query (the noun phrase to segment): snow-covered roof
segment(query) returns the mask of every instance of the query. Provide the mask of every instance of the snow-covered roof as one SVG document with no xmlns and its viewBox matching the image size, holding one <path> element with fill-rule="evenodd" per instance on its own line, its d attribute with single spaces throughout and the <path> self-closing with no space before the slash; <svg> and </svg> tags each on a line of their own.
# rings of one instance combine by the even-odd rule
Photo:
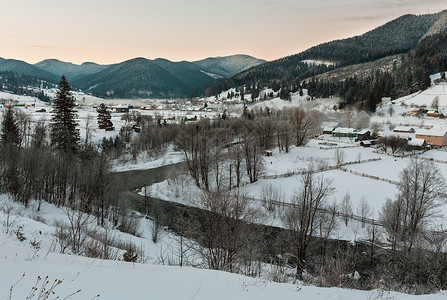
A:
<svg viewBox="0 0 447 300">
<path fill-rule="evenodd" d="M 364 129 L 358 132 L 359 135 L 363 135 L 371 131 L 367 129 Z"/>
<path fill-rule="evenodd" d="M 413 127 L 405 126 L 398 126 L 396 127 L 395 127 L 393 131 L 396 132 L 409 132 L 414 130 L 414 128 Z"/>
<path fill-rule="evenodd" d="M 334 127 L 324 127 L 323 130 L 325 132 L 331 131 L 331 133 L 334 129 Z"/>
<path fill-rule="evenodd" d="M 419 129 L 416 131 L 416 135 L 437 136 L 441 137 L 446 135 L 447 133 L 447 128 L 441 128 L 437 127 L 439 128 L 423 129 Z"/>
<path fill-rule="evenodd" d="M 408 145 L 413 146 L 423 146 L 425 142 L 425 140 L 424 139 L 416 138 L 411 139 L 413 140 L 408 141 Z"/>
<path fill-rule="evenodd" d="M 352 133 L 357 132 L 357 129 L 351 128 L 339 127 L 334 130 L 333 129 L 333 133 Z"/>
<path fill-rule="evenodd" d="M 121 104 L 111 107 L 116 109 L 117 108 L 124 108 L 128 109 L 129 107 L 129 105 L 124 104 Z"/>
<path fill-rule="evenodd" d="M 365 140 L 360 142 L 362 143 L 360 144 L 367 145 L 371 145 L 372 144 L 369 140 Z"/>
</svg>

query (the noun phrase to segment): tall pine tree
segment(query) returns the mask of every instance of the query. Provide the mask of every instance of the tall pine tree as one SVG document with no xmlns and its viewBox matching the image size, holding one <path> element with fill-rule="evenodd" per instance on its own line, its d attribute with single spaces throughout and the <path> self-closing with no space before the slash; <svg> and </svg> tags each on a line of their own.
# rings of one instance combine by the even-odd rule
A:
<svg viewBox="0 0 447 300">
<path fill-rule="evenodd" d="M 18 146 L 20 145 L 21 141 L 20 132 L 19 127 L 12 108 L 9 108 L 5 111 L 4 115 L 1 128 L 1 141 L 3 145 L 12 144 Z"/>
<path fill-rule="evenodd" d="M 80 139 L 79 130 L 77 127 L 78 123 L 76 122 L 77 114 L 75 110 L 75 99 L 71 93 L 71 89 L 64 75 L 63 75 L 59 84 L 59 87 L 53 105 L 53 114 L 51 124 L 51 144 L 52 146 L 65 152 L 76 152 L 78 148 L 78 144 Z"/>
<path fill-rule="evenodd" d="M 98 128 L 101 129 L 106 129 L 112 127 L 113 127 L 113 123 L 111 121 L 111 117 L 110 113 L 104 103 L 101 103 L 97 110 L 98 116 L 97 115 Z"/>
</svg>

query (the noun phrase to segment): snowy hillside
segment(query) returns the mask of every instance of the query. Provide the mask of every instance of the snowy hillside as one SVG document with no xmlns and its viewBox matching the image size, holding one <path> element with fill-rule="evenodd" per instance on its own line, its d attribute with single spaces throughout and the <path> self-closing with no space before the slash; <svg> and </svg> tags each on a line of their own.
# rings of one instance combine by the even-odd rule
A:
<svg viewBox="0 0 447 300">
<path fill-rule="evenodd" d="M 96 259 L 59 253 L 59 245 L 52 235 L 57 229 L 51 225 L 52 219 L 64 217 L 63 211 L 44 203 L 40 213 L 21 207 L 2 196 L 0 215 L 0 263 L 1 267 L 0 278 L 0 297 L 4 299 L 45 299 L 36 297 L 41 290 L 55 292 L 49 299 L 59 298 L 64 299 L 106 299 L 110 300 L 135 299 L 244 299 L 264 300 L 271 299 L 344 299 L 348 300 L 365 299 L 427 299 L 436 300 L 445 299 L 447 294 L 441 293 L 436 295 L 414 296 L 380 290 L 364 291 L 335 288 L 321 288 L 296 284 L 281 284 L 273 282 L 269 277 L 254 278 L 223 272 L 185 267 L 165 266 L 160 264 L 130 263 L 120 261 Z M 144 238 L 139 239 L 145 247 L 148 262 L 156 259 L 173 239 L 167 236 L 158 245 L 154 245 Z M 14 206 L 14 210 L 8 220 L 5 208 Z M 126 241 L 130 238 L 116 232 L 118 238 Z M 20 242 L 18 231 L 22 233 Z"/>
</svg>

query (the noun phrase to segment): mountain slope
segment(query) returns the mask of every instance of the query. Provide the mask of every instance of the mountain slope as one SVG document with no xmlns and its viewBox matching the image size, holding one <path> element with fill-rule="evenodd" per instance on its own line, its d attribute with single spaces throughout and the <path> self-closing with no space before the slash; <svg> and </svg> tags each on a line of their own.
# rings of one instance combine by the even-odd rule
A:
<svg viewBox="0 0 447 300">
<path fill-rule="evenodd" d="M 81 77 L 75 78 L 74 84 L 99 96 L 108 97 L 184 97 L 191 96 L 195 91 L 200 90 L 208 85 L 216 78 L 228 77 L 248 68 L 263 63 L 264 61 L 245 55 L 236 55 L 227 57 L 208 58 L 200 61 L 192 62 L 185 61 L 175 62 L 160 58 L 153 60 L 149 60 L 142 58 L 131 60 L 115 65 L 113 65 L 97 73 Z"/>
<path fill-rule="evenodd" d="M 23 61 L 11 59 L 0 58 L 0 71 L 2 72 L 6 71 L 10 71 L 19 75 L 28 75 L 36 77 L 54 82 L 57 82 L 60 78 L 60 76 L 57 76 L 51 73 L 36 67 Z"/>
<path fill-rule="evenodd" d="M 441 15 L 438 14 L 418 15 L 405 15 L 383 25 L 360 36 L 326 43 L 313 47 L 303 52 L 300 56 L 304 59 L 319 59 L 332 61 L 342 65 L 371 61 L 379 58 L 394 54 L 403 53 L 415 47 L 419 41 L 430 29 L 437 21 Z"/>
<path fill-rule="evenodd" d="M 176 77 L 168 71 L 152 61 L 142 58 L 136 58 L 109 67 L 97 73 L 85 76 L 73 83 L 85 90 L 101 96 L 120 98 L 125 97 L 178 97 L 189 93 L 192 89 L 190 86 Z"/>
<path fill-rule="evenodd" d="M 154 63 L 166 70 L 183 82 L 194 89 L 194 88 L 203 86 L 209 83 L 213 78 L 206 74 L 200 71 L 200 69 L 192 63 L 186 61 L 176 62 L 172 62 L 168 60 L 160 58 L 153 60 L 153 64 Z"/>
<path fill-rule="evenodd" d="M 48 59 L 35 64 L 34 66 L 60 77 L 64 74 L 69 81 L 73 81 L 83 76 L 84 76 L 96 73 L 107 68 L 109 65 L 98 65 L 100 64 L 86 62 L 81 65 L 77 65 L 69 62 L 63 62 L 56 59 Z"/>
<path fill-rule="evenodd" d="M 373 61 L 388 56 L 407 52 L 414 48 L 422 38 L 436 26 L 440 26 L 440 20 L 444 18 L 446 11 L 440 13 L 415 16 L 416 15 L 404 15 L 362 35 L 350 38 L 325 43 L 311 48 L 303 52 L 270 62 L 258 66 L 242 72 L 210 89 L 207 93 L 213 93 L 221 88 L 223 90 L 236 86 L 246 85 L 256 81 L 260 85 L 285 84 L 292 86 L 298 84 L 303 80 L 343 66 Z M 331 65 L 317 64 L 309 64 L 305 60 L 318 60 L 331 62 Z"/>
<path fill-rule="evenodd" d="M 262 64 L 266 62 L 265 60 L 255 58 L 251 56 L 245 55 L 231 55 L 233 56 L 219 57 L 212 57 L 197 61 L 193 62 L 198 68 L 216 78 L 228 78 L 237 74 L 245 70 L 258 65 Z"/>
<path fill-rule="evenodd" d="M 21 61 L 0 59 L 0 71 L 9 71 L 20 75 L 23 74 L 57 82 L 61 75 L 65 75 L 72 86 L 78 87 L 103 97 L 127 97 L 131 98 L 152 97 L 162 98 L 169 97 L 188 97 L 207 86 L 216 78 L 229 77 L 241 71 L 264 62 L 251 56 L 243 55 L 236 55 L 227 57 L 208 58 L 200 61 L 192 62 L 185 61 L 175 62 L 160 58 L 153 60 L 139 58 L 112 65 L 101 65 L 94 63 L 85 63 L 78 65 L 53 59 L 48 59 L 33 65 Z"/>
</svg>

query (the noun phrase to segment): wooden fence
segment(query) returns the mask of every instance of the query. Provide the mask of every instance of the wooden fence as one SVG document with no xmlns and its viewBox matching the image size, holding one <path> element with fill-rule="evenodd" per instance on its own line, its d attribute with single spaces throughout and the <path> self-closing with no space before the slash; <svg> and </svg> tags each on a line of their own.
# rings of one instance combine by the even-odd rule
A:
<svg viewBox="0 0 447 300">
<path fill-rule="evenodd" d="M 336 216 L 353 220 L 356 220 L 366 224 L 381 226 L 382 226 L 383 228 L 384 224 L 382 221 L 376 219 L 365 217 L 360 216 L 352 214 L 345 214 L 339 211 L 331 211 L 327 209 L 321 208 L 317 210 L 319 211 L 319 212 L 327 214 L 331 214 L 335 213 Z M 273 200 L 268 202 L 262 199 L 250 198 L 252 200 L 257 202 L 261 202 L 264 206 L 270 205 L 274 207 L 285 208 L 296 208 L 297 206 L 296 204 L 288 202 L 281 201 L 277 201 Z"/>
<path fill-rule="evenodd" d="M 381 181 L 389 183 L 396 185 L 398 185 L 398 182 L 383 178 L 377 176 L 373 176 L 365 173 L 359 172 L 352 170 L 346 169 L 348 168 L 340 168 L 342 171 L 351 173 L 352 174 L 367 178 L 373 179 L 374 180 Z"/>
<path fill-rule="evenodd" d="M 340 165 L 336 166 L 327 166 L 316 169 L 315 172 L 321 172 L 338 169 L 342 169 L 341 166 L 364 163 L 369 162 L 381 160 L 381 158 L 372 158 L 370 159 L 353 161 L 349 162 L 341 163 Z M 296 175 L 300 175 L 304 174 L 309 171 L 305 170 L 299 170 L 301 171 L 296 171 L 285 173 L 286 174 L 268 175 L 261 176 L 258 178 L 263 179 L 270 179 L 285 178 L 290 177 Z"/>
</svg>

